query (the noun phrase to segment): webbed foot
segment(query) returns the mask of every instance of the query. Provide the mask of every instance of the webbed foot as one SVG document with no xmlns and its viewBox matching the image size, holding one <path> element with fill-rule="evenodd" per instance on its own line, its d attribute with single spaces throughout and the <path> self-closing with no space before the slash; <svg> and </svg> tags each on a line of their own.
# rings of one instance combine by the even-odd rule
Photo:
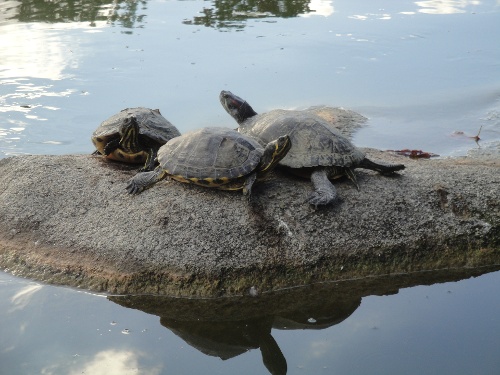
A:
<svg viewBox="0 0 500 375">
<path fill-rule="evenodd" d="M 159 167 L 152 171 L 137 173 L 132 179 L 131 178 L 128 182 L 126 189 L 129 194 L 139 194 L 144 190 L 167 176 L 167 174 Z"/>
<path fill-rule="evenodd" d="M 133 177 L 132 179 L 128 181 L 128 183 L 126 187 L 127 192 L 130 194 L 137 194 L 141 193 L 144 189 L 144 186 L 142 186 L 136 183 L 136 180 L 135 182 Z"/>
<path fill-rule="evenodd" d="M 331 203 L 335 200 L 337 195 L 336 195 L 335 191 L 316 190 L 309 196 L 308 201 L 310 204 L 315 206 L 316 207 L 320 205 L 326 205 Z"/>
</svg>

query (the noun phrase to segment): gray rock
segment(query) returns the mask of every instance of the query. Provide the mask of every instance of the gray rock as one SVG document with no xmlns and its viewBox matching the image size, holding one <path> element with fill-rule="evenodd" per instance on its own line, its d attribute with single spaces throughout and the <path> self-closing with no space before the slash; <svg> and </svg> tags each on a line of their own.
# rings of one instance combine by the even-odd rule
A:
<svg viewBox="0 0 500 375">
<path fill-rule="evenodd" d="M 356 170 L 361 192 L 347 180 L 335 181 L 340 199 L 335 205 L 315 209 L 305 202 L 312 188 L 310 182 L 278 171 L 256 185 L 250 203 L 240 192 L 226 192 L 165 180 L 136 196 L 125 194 L 126 181 L 135 174 L 135 169 L 97 157 L 80 155 L 54 156 L 18 156 L 0 160 L 0 266 L 15 274 L 57 284 L 63 284 L 111 293 L 148 293 L 189 296 L 244 295 L 252 287 L 260 292 L 326 280 L 341 280 L 370 276 L 457 267 L 470 267 L 499 263 L 500 191 L 500 161 L 495 157 L 425 160 L 413 160 L 371 149 L 366 151 L 371 159 L 389 162 L 403 162 L 408 168 L 395 177 L 385 177 L 370 171 Z"/>
</svg>

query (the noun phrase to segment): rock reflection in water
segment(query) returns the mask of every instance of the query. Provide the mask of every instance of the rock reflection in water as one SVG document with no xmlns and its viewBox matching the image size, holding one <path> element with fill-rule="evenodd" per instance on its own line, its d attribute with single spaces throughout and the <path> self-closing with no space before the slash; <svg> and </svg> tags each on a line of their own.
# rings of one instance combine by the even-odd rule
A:
<svg viewBox="0 0 500 375">
<path fill-rule="evenodd" d="M 287 374 L 287 361 L 271 333 L 273 328 L 283 330 L 312 329 L 325 329 L 340 323 L 349 317 L 360 305 L 363 297 L 374 295 L 386 295 L 397 294 L 401 288 L 462 280 L 498 270 L 500 266 L 475 269 L 463 269 L 422 272 L 410 274 L 319 284 L 251 297 L 207 299 L 189 299 L 158 296 L 109 296 L 108 299 L 122 306 L 143 311 L 160 317 L 160 323 L 193 347 L 206 355 L 218 357 L 225 360 L 235 357 L 252 349 L 260 349 L 263 363 L 271 374 Z"/>
</svg>

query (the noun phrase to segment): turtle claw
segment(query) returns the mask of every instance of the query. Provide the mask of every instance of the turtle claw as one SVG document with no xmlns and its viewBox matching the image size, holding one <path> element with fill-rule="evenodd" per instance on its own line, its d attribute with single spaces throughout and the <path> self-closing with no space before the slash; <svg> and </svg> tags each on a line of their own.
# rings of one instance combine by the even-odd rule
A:
<svg viewBox="0 0 500 375">
<path fill-rule="evenodd" d="M 140 186 L 135 183 L 134 179 L 130 179 L 126 187 L 127 192 L 130 194 L 134 195 L 138 194 L 144 190 L 144 188 Z"/>
<path fill-rule="evenodd" d="M 147 188 L 151 186 L 157 182 L 167 177 L 167 174 L 160 168 L 147 172 L 142 172 L 137 174 L 132 178 L 128 182 L 126 189 L 129 194 L 138 194 Z"/>
<path fill-rule="evenodd" d="M 316 190 L 309 196 L 308 201 L 310 204 L 315 206 L 316 207 L 320 205 L 326 205 L 334 201 L 336 197 L 336 195 L 334 192 L 325 190 Z"/>
</svg>

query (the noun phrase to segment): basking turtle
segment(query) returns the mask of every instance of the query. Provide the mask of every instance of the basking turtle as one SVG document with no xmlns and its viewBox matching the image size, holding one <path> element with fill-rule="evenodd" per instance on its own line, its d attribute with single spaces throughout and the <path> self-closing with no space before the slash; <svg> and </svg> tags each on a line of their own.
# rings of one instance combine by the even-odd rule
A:
<svg viewBox="0 0 500 375">
<path fill-rule="evenodd" d="M 110 159 L 132 163 L 144 163 L 144 167 L 139 170 L 144 171 L 149 171 L 154 169 L 157 152 L 160 146 L 161 146 L 171 139 L 180 135 L 176 127 L 163 117 L 158 109 L 153 110 L 146 108 L 139 107 L 137 108 L 128 108 L 123 110 L 101 123 L 99 127 L 93 133 L 91 139 L 97 150 L 95 153 L 104 155 Z"/>
<path fill-rule="evenodd" d="M 258 115 L 247 102 L 228 91 L 221 91 L 220 96 L 221 103 L 226 110 L 239 124 L 238 131 L 257 139 L 261 143 L 265 143 L 274 138 L 279 134 L 288 134 L 291 140 L 291 149 L 279 164 L 291 168 L 292 172 L 304 177 L 310 177 L 315 189 L 309 198 L 309 203 L 316 206 L 329 204 L 336 199 L 336 191 L 330 180 L 345 175 L 359 188 L 353 170 L 355 168 L 362 168 L 374 170 L 384 174 L 389 174 L 405 168 L 402 164 L 385 165 L 371 161 L 365 157 L 365 153 L 355 147 L 348 139 L 343 136 L 322 118 L 309 111 L 275 110 Z"/>
<path fill-rule="evenodd" d="M 288 136 L 280 136 L 275 140 L 269 142 L 264 148 L 255 140 L 234 130 L 223 128 L 205 128 L 184 134 L 169 141 L 159 149 L 157 159 L 160 165 L 153 171 L 139 173 L 132 178 L 126 188 L 130 194 L 136 194 L 168 176 L 177 181 L 226 190 L 238 190 L 242 189 L 244 194 L 250 194 L 253 183 L 275 167 L 280 160 L 284 157 L 290 148 L 290 140 Z"/>
</svg>

